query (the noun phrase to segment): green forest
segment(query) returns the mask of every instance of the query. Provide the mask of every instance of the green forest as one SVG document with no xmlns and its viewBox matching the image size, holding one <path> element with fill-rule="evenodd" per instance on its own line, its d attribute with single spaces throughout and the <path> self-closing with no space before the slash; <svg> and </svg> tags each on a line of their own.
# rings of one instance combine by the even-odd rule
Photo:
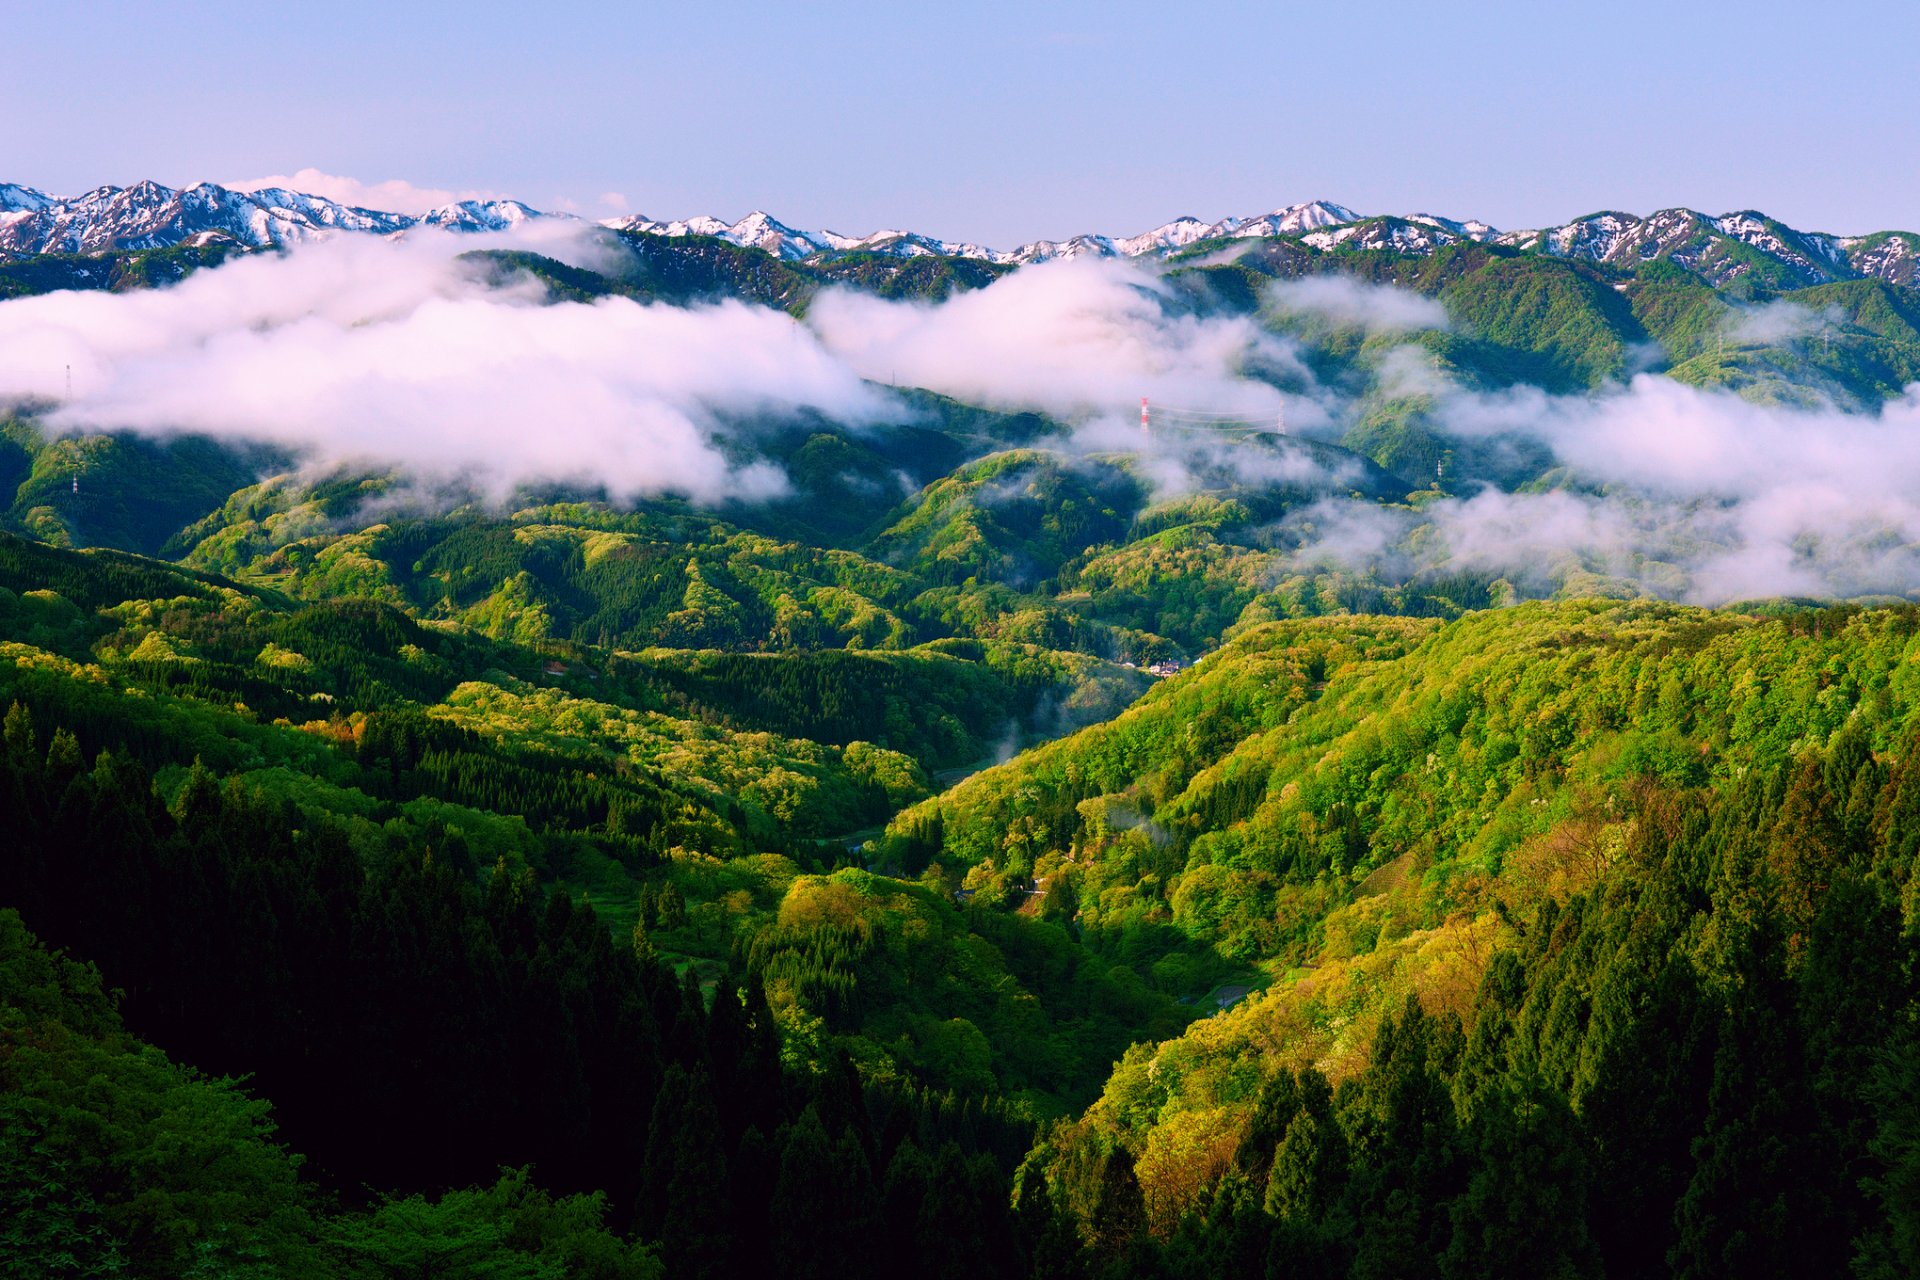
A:
<svg viewBox="0 0 1920 1280">
<path fill-rule="evenodd" d="M 757 424 L 743 444 L 792 480 L 766 502 L 630 499 L 576 485 L 422 501 L 398 471 L 306 466 L 282 448 L 63 427 L 43 404 L 13 405 L 0 439 L 0 1277 L 1153 1277 L 1896 1277 L 1920 1274 L 1920 604 L 1889 596 L 1678 603 L 1674 565 L 1550 557 L 1530 579 L 1459 560 L 1334 564 L 1302 550 L 1333 499 L 1400 521 L 1418 550 L 1422 512 L 1470 480 L 1496 493 L 1595 491 L 1551 456 L 1452 429 L 1398 372 L 1406 353 L 1474 389 L 1590 392 L 1645 367 L 1758 404 L 1886 404 L 1920 373 L 1920 293 L 1880 282 L 1751 278 L 1736 296 L 1667 261 L 1626 272 L 1476 244 L 1416 257 L 1272 239 L 1224 263 L 1207 244 L 1173 260 L 1164 305 L 1253 315 L 1357 406 L 1337 432 L 1231 439 L 1230 459 L 1194 457 L 1176 494 L 1138 453 L 1070 448 L 1065 423 L 909 390 L 881 430 L 804 416 Z M 512 252 L 472 255 L 467 268 L 574 298 L 742 299 L 800 314 L 829 286 L 930 301 L 989 284 L 984 264 L 859 256 L 797 265 L 715 241 L 634 236 L 624 274 Z M 157 288 L 231 256 L 216 247 L 9 263 L 0 293 Z M 1275 304 L 1272 284 L 1318 274 L 1407 291 L 1444 309 L 1449 325 L 1391 337 Z M 1825 318 L 1838 340 L 1727 340 L 1734 307 L 1788 299 Z"/>
</svg>

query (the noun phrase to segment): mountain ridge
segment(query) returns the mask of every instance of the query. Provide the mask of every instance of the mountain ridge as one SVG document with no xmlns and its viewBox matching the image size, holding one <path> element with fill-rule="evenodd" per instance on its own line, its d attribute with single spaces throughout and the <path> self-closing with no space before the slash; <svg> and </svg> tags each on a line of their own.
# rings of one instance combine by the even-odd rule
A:
<svg viewBox="0 0 1920 1280">
<path fill-rule="evenodd" d="M 546 220 L 670 238 L 710 237 L 792 262 L 860 255 L 973 259 L 1007 267 L 1081 258 L 1166 258 L 1208 243 L 1291 238 L 1323 251 L 1384 251 L 1424 257 L 1459 244 L 1482 244 L 1555 258 L 1587 261 L 1628 272 L 1653 261 L 1670 261 L 1718 288 L 1738 283 L 1777 290 L 1867 277 L 1910 286 L 1920 279 L 1920 234 L 1892 229 L 1845 236 L 1797 229 L 1754 208 L 1712 216 L 1680 205 L 1641 215 L 1606 209 L 1550 227 L 1503 231 L 1486 222 L 1425 213 L 1364 215 L 1336 202 L 1317 199 L 1212 222 L 1187 214 L 1132 236 L 1086 233 L 999 250 L 972 241 L 950 241 L 903 229 L 884 229 L 862 236 L 794 227 L 759 209 L 732 223 L 709 215 L 662 221 L 638 214 L 592 222 L 567 212 L 543 211 L 513 199 L 461 200 L 417 216 L 371 209 L 277 187 L 243 193 L 208 181 L 172 189 L 148 178 L 127 187 L 103 186 L 74 197 L 56 196 L 21 184 L 0 183 L 0 261 L 53 253 L 84 253 L 227 242 L 250 248 L 288 248 L 347 232 L 394 236 L 422 227 L 465 233 L 495 232 Z"/>
</svg>

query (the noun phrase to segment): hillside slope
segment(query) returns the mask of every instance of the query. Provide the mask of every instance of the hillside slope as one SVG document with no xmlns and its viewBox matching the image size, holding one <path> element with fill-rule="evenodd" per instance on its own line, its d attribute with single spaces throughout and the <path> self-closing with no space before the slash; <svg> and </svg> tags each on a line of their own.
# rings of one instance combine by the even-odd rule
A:
<svg viewBox="0 0 1920 1280">
<path fill-rule="evenodd" d="M 1053 1132 L 1039 1157 L 1056 1201 L 1075 1205 L 1092 1234 L 1116 1185 L 1137 1185 L 1146 1229 L 1201 1272 L 1271 1258 L 1358 1274 L 1478 1274 L 1522 1255 L 1561 1274 L 1643 1274 L 1739 1260 L 1790 1274 L 1835 1267 L 1855 1248 L 1868 1275 L 1905 1256 L 1886 1182 L 1914 1166 L 1905 1102 L 1884 1091 L 1919 1063 L 1911 754 L 1920 733 L 1920 617 L 1912 609 L 1791 614 L 1777 620 L 1659 606 L 1589 602 L 1482 612 L 1446 625 L 1370 618 L 1256 628 L 1109 723 L 1034 751 L 902 813 L 886 847 L 963 869 L 981 897 L 1037 875 L 1099 950 L 1176 972 L 1198 946 L 1244 964 L 1253 994 L 1166 1044 L 1137 1046 L 1084 1117 Z M 1763 1186 L 1793 1210 L 1768 1218 L 1744 1198 Z"/>
</svg>

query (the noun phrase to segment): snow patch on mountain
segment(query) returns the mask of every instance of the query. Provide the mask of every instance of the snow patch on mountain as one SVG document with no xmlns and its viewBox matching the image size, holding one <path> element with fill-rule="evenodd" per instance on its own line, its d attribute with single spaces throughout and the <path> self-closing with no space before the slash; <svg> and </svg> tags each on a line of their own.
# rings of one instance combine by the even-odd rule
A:
<svg viewBox="0 0 1920 1280">
<path fill-rule="evenodd" d="M 1119 252 L 1112 238 L 1102 235 L 1085 234 L 1075 236 L 1063 241 L 1037 241 L 1018 247 L 1011 256 L 1011 261 L 1024 265 L 1051 261 L 1118 257 Z"/>
<path fill-rule="evenodd" d="M 1113 240 L 1113 246 L 1122 256 L 1135 257 L 1149 254 L 1164 255 L 1201 240 L 1212 238 L 1220 234 L 1215 224 L 1210 224 L 1191 216 L 1183 216 L 1139 235 Z"/>
<path fill-rule="evenodd" d="M 690 219 L 661 222 L 637 215 L 604 220 L 601 225 L 614 229 L 671 237 L 702 236 L 724 239 L 739 246 L 760 249 L 784 260 L 797 260 L 842 247 L 835 242 L 847 240 L 828 233 L 809 233 L 787 226 L 763 211 L 755 211 L 731 225 L 712 216 L 698 216 Z"/>
<path fill-rule="evenodd" d="M 1465 237 L 1433 222 L 1417 222 L 1411 219 L 1382 217 L 1367 219 L 1326 230 L 1310 232 L 1300 237 L 1306 243 L 1325 251 L 1344 246 L 1356 250 L 1376 250 L 1418 255 L 1430 254 L 1447 245 L 1457 243 Z"/>
<path fill-rule="evenodd" d="M 1487 223 L 1477 220 L 1460 221 L 1424 213 L 1416 213 L 1407 216 L 1406 221 L 1438 228 L 1456 238 L 1484 242 L 1492 240 L 1500 234 L 1496 228 Z"/>
<path fill-rule="evenodd" d="M 1236 238 L 1268 237 L 1282 235 L 1293 236 L 1356 221 L 1358 215 L 1344 206 L 1321 199 L 1280 208 L 1268 213 L 1239 222 L 1227 233 Z"/>
<path fill-rule="evenodd" d="M 0 214 L 35 211 L 55 202 L 53 198 L 37 190 L 12 183 L 0 183 Z"/>
<path fill-rule="evenodd" d="M 569 216 L 544 214 L 516 200 L 466 200 L 452 203 L 433 210 L 420 219 L 418 225 L 464 233 L 510 231 L 542 218 Z"/>
<path fill-rule="evenodd" d="M 1844 254 L 1848 265 L 1859 274 L 1910 287 L 1920 286 L 1920 235 L 1907 232 L 1882 232 L 1871 235 L 1837 240 L 1837 246 Z"/>
</svg>

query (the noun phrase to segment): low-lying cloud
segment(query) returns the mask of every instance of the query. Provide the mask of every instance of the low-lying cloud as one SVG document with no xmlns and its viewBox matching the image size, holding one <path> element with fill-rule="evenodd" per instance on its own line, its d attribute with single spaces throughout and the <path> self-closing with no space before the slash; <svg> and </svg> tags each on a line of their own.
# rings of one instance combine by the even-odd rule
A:
<svg viewBox="0 0 1920 1280">
<path fill-rule="evenodd" d="M 890 412 L 886 397 L 829 354 L 790 316 L 737 302 L 686 308 L 618 299 L 548 305 L 538 285 L 491 287 L 457 259 L 477 241 L 432 234 L 395 242 L 346 237 L 283 255 L 250 256 L 166 289 L 119 294 L 68 292 L 0 303 L 0 398 L 61 398 L 66 368 L 72 367 L 74 397 L 45 418 L 53 429 L 191 432 L 289 446 L 318 463 L 396 465 L 429 477 L 457 477 L 501 494 L 525 481 L 582 482 L 624 497 L 675 490 L 705 501 L 773 496 L 785 478 L 766 464 L 734 465 L 720 446 L 730 419 L 811 409 L 854 423 L 876 421 Z"/>
<path fill-rule="evenodd" d="M 460 257 L 475 248 L 525 248 L 602 270 L 623 250 L 576 226 L 536 223 L 491 237 L 415 232 L 397 241 L 348 236 L 281 254 L 249 256 L 162 290 L 116 293 L 67 292 L 0 303 L 0 400 L 62 400 L 44 419 L 53 429 L 188 432 L 292 447 L 314 464 L 399 466 L 430 483 L 456 479 L 501 495 L 526 482 L 582 483 L 622 499 L 673 491 L 706 502 L 765 499 L 785 490 L 785 475 L 765 462 L 740 461 L 742 425 L 811 411 L 857 429 L 913 416 L 884 383 L 923 387 L 996 408 L 1044 412 L 1084 426 L 1121 422 L 1141 394 L 1246 409 L 1249 417 L 1276 419 L 1284 397 L 1248 371 L 1279 367 L 1298 373 L 1291 346 L 1246 318 L 1200 318 L 1172 307 L 1154 276 L 1125 264 L 1073 264 L 1033 269 L 939 305 L 887 301 L 839 290 L 820 296 L 804 324 L 779 311 L 736 301 L 682 307 L 621 299 L 553 303 L 540 285 L 487 282 Z M 1315 422 L 1316 406 L 1304 403 L 1297 416 Z"/>
<path fill-rule="evenodd" d="M 1695 388 L 1662 376 L 1643 374 L 1594 395 L 1553 396 L 1531 387 L 1484 394 L 1447 384 L 1437 394 L 1431 421 L 1453 438 L 1524 438 L 1546 446 L 1562 465 L 1561 486 L 1549 492 L 1507 494 L 1490 489 L 1427 502 L 1418 513 L 1317 509 L 1302 560 L 1407 577 L 1455 570 L 1500 575 L 1533 592 L 1550 591 L 1581 574 L 1612 578 L 1650 593 L 1705 603 L 1778 595 L 1841 596 L 1920 593 L 1920 386 L 1873 414 L 1758 405 L 1725 391 Z"/>
<path fill-rule="evenodd" d="M 1839 307 L 1831 305 L 1817 310 L 1789 300 L 1782 299 L 1762 304 L 1734 308 L 1729 315 L 1725 333 L 1736 343 L 1762 345 L 1783 343 L 1802 339 L 1835 329 L 1845 322 Z"/>
<path fill-rule="evenodd" d="M 1267 304 L 1279 312 L 1309 315 L 1338 326 L 1363 328 L 1369 332 L 1406 332 L 1448 329 L 1450 322 L 1446 310 L 1437 300 L 1392 286 L 1375 284 L 1337 275 L 1314 275 L 1275 282 L 1265 293 Z"/>
<path fill-rule="evenodd" d="M 1177 308 L 1159 278 L 1130 263 L 1079 258 L 1027 268 L 938 304 L 891 301 L 848 290 L 832 291 L 815 300 L 808 317 L 827 348 L 871 379 L 926 388 L 969 402 L 1009 410 L 1037 410 L 1068 421 L 1127 416 L 1142 396 L 1172 408 L 1202 407 L 1272 421 L 1282 405 L 1279 391 L 1251 375 L 1305 375 L 1292 345 L 1245 316 L 1202 316 Z"/>
<path fill-rule="evenodd" d="M 284 445 L 315 465 L 398 466 L 427 486 L 454 481 L 503 495 L 528 482 L 574 483 L 622 499 L 675 491 L 707 504 L 782 494 L 788 478 L 752 451 L 754 424 L 815 413 L 856 429 L 881 430 L 914 414 L 885 384 L 927 388 L 975 405 L 1046 413 L 1073 428 L 1063 447 L 1080 456 L 1125 451 L 1162 495 L 1229 484 L 1340 492 L 1378 485 L 1357 458 L 1342 468 L 1323 450 L 1244 439 L 1248 426 L 1333 439 L 1368 411 L 1368 396 L 1421 394 L 1426 422 L 1446 441 L 1492 456 L 1504 441 L 1552 456 L 1551 492 L 1499 493 L 1449 464 L 1449 488 L 1410 507 L 1328 497 L 1283 528 L 1294 567 L 1333 566 L 1400 581 L 1454 571 L 1505 577 L 1524 593 L 1627 588 L 1708 603 L 1769 595 L 1920 594 L 1920 388 L 1872 413 L 1765 406 L 1647 373 L 1589 395 L 1467 388 L 1414 345 L 1371 362 L 1371 388 L 1317 383 L 1296 342 L 1248 318 L 1194 309 L 1156 275 L 1131 263 L 1074 261 L 1029 268 L 936 305 L 830 289 L 815 299 L 805 322 L 741 301 L 682 307 L 620 299 L 555 303 L 537 283 L 486 280 L 460 257 L 471 249 L 509 245 L 604 268 L 613 247 L 579 228 L 536 224 L 515 236 L 341 238 L 283 254 L 249 255 L 160 291 L 55 294 L 0 302 L 0 401 L 56 403 L 42 418 L 52 429 L 187 432 Z M 1444 324 L 1438 304 L 1382 286 L 1309 280 L 1277 287 L 1274 304 L 1387 333 Z M 1772 342 L 1804 337 L 1832 318 L 1776 304 L 1743 312 L 1734 322 Z M 1156 405 L 1155 434 L 1141 440 L 1137 404 L 1144 394 Z"/>
</svg>

